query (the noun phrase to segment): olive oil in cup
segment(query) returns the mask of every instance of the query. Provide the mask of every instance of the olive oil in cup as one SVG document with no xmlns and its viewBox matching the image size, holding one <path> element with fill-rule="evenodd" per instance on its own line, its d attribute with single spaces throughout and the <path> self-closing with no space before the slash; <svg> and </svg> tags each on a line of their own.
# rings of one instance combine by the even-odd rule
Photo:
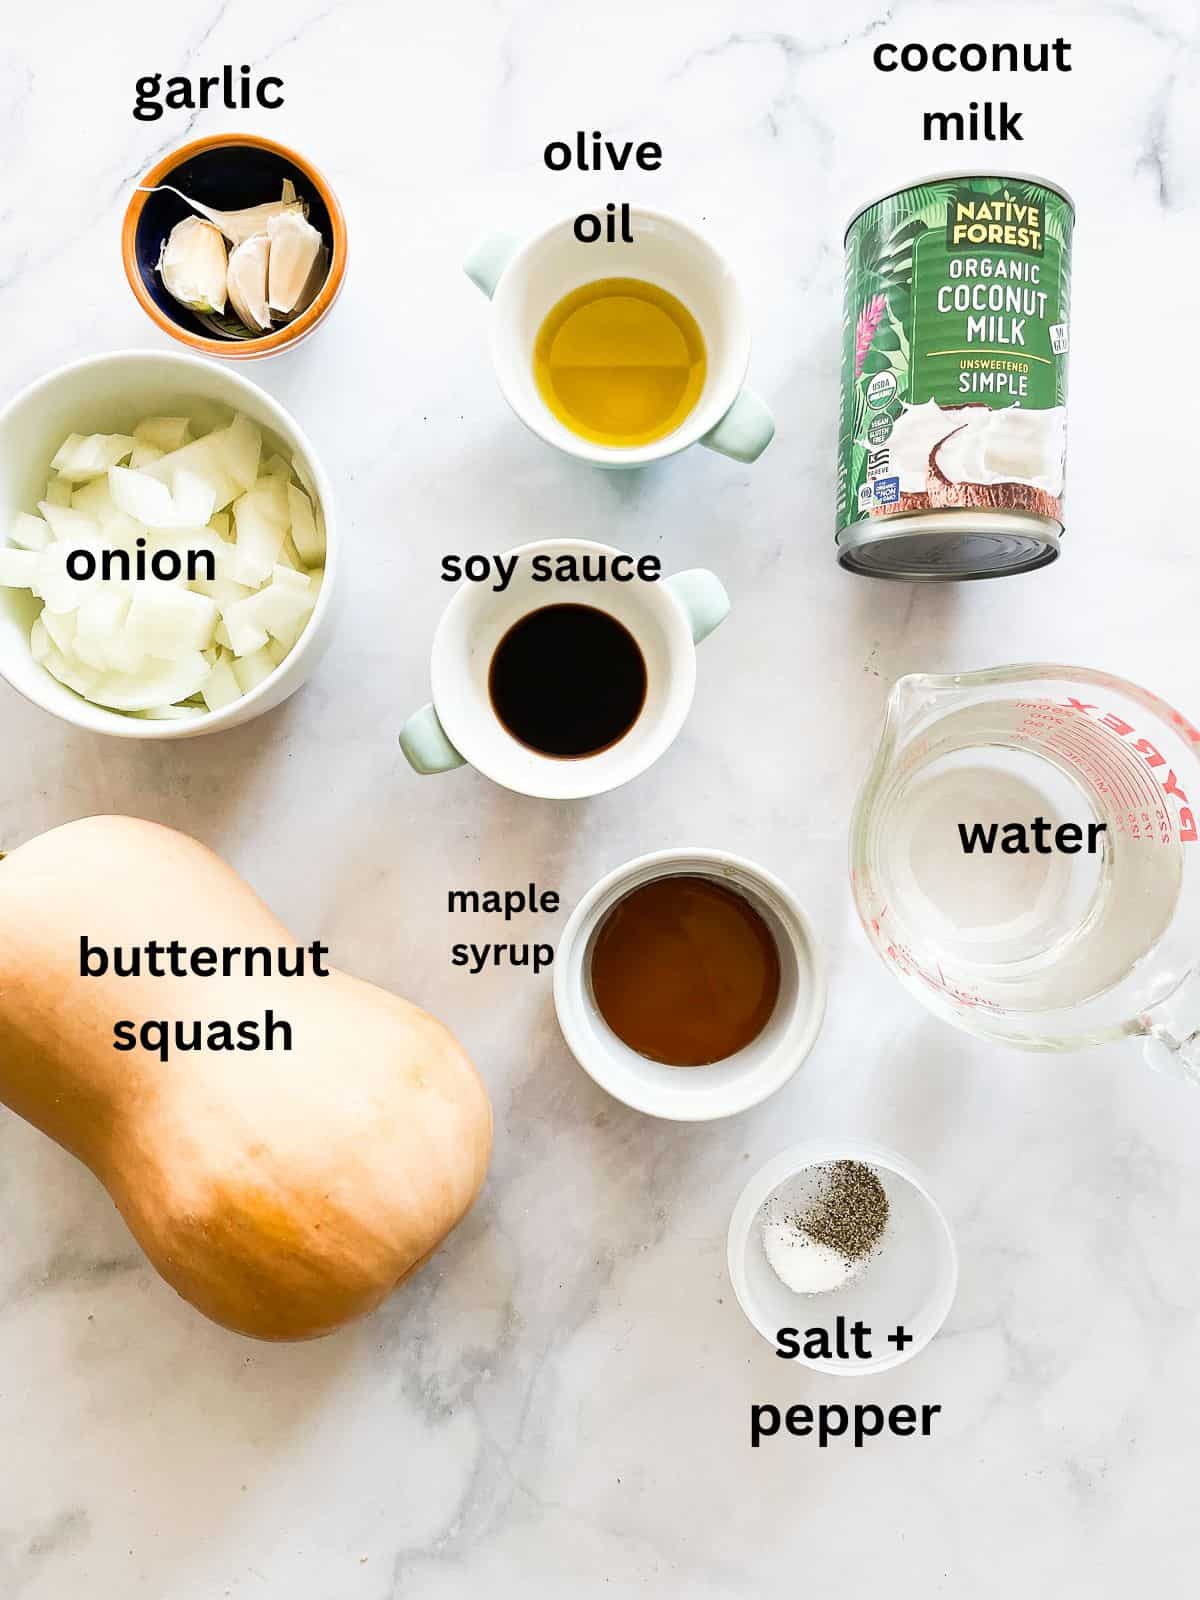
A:
<svg viewBox="0 0 1200 1600">
<path fill-rule="evenodd" d="M 534 348 L 534 366 L 538 388 L 549 410 L 571 431 L 584 439 L 612 447 L 634 447 L 652 443 L 674 432 L 692 412 L 704 388 L 707 369 L 706 347 L 697 320 L 679 298 L 657 285 L 634 278 L 605 278 L 579 287 L 560 299 L 543 321 Z"/>
<path fill-rule="evenodd" d="M 633 242 L 579 242 L 570 215 L 527 241 L 501 230 L 481 239 L 463 263 L 468 277 L 490 299 L 489 350 L 501 390 L 517 416 L 537 437 L 573 458 L 607 469 L 628 470 L 672 456 L 697 443 L 744 463 L 758 459 L 775 433 L 770 409 L 746 384 L 750 353 L 750 319 L 731 266 L 711 243 L 680 219 L 643 207 L 629 208 Z"/>
</svg>

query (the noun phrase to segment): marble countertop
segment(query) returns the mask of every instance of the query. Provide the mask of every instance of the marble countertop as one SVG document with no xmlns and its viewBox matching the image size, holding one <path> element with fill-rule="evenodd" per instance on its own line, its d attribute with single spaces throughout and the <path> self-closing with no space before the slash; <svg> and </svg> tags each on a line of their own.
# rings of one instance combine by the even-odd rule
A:
<svg viewBox="0 0 1200 1600">
<path fill-rule="evenodd" d="M 190 830 L 228 857 L 297 933 L 330 943 L 337 964 L 419 999 L 456 1028 L 479 1062 L 497 1108 L 495 1163 L 479 1207 L 419 1277 L 366 1323 L 307 1347 L 260 1347 L 206 1324 L 154 1276 L 91 1175 L 17 1118 L 0 1113 L 0 1594 L 7 1600 L 526 1596 L 951 1596 L 1184 1594 L 1200 1550 L 1195 1512 L 1200 1394 L 1200 1095 L 1144 1071 L 1133 1047 L 1058 1058 L 1011 1055 L 938 1024 L 889 978 L 856 927 L 844 870 L 846 820 L 894 677 L 1026 659 L 1074 660 L 1126 674 L 1197 714 L 1194 370 L 1200 345 L 1197 12 L 1184 0 L 1043 7 L 709 0 L 546 7 L 524 0 L 453 0 L 413 12 L 381 1 L 84 6 L 51 0 L 10 17 L 0 54 L 3 394 L 94 350 L 162 344 L 122 281 L 117 231 L 130 188 L 151 161 L 194 134 L 246 126 L 295 144 L 326 169 L 351 221 L 350 280 L 330 322 L 298 351 L 252 372 L 308 429 L 336 483 L 346 540 L 347 615 L 311 684 L 277 712 L 224 736 L 146 747 L 74 732 L 0 686 L 0 843 L 97 811 L 128 812 Z M 838 570 L 830 538 L 843 223 L 854 204 L 939 167 L 995 161 L 995 145 L 943 152 L 922 142 L 919 113 L 987 92 L 980 78 L 875 74 L 869 52 L 881 39 L 1040 39 L 1061 28 L 1074 47 L 1072 74 L 993 82 L 1024 114 L 1025 141 L 1005 163 L 1055 176 L 1076 196 L 1069 527 L 1062 561 L 1044 572 L 992 584 L 920 588 L 871 583 Z M 648 1121 L 606 1097 L 572 1062 L 556 1030 L 549 979 L 452 969 L 446 887 L 536 882 L 563 895 L 564 915 L 535 925 L 549 939 L 594 879 L 633 854 L 684 841 L 750 854 L 794 886 L 818 928 L 831 969 L 828 1018 L 805 1068 L 765 1105 L 727 1122 L 688 1127 Z M 602 540 L 722 575 L 735 611 L 701 653 L 695 711 L 673 750 L 631 788 L 575 805 L 527 801 L 466 770 L 432 781 L 409 774 L 394 737 L 405 714 L 425 698 L 443 552 L 493 551 L 555 532 Z M 752 469 L 698 450 L 637 476 L 605 476 L 557 456 L 513 420 L 487 368 L 484 303 L 458 269 L 467 246 L 492 223 L 532 227 L 599 198 L 642 199 L 696 219 L 738 266 L 755 324 L 751 380 L 778 410 L 778 441 Z M 920 1163 L 954 1222 L 962 1254 L 961 1290 L 943 1335 L 902 1371 L 848 1385 L 779 1363 L 734 1304 L 723 1263 L 728 1215 L 749 1172 L 802 1136 L 879 1138 Z M 942 1404 L 934 1436 L 826 1449 L 796 1438 L 749 1450 L 749 1403 L 847 1400 Z M 134 78 L 245 62 L 286 79 L 284 110 L 131 117 Z M 663 145 L 662 171 L 615 180 L 548 173 L 542 146 L 590 127 Z"/>
</svg>

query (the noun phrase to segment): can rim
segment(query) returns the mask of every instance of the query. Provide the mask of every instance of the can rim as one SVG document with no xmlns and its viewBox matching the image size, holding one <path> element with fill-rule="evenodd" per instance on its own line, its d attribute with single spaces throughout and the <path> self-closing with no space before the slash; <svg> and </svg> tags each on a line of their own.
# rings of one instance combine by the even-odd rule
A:
<svg viewBox="0 0 1200 1600">
<path fill-rule="evenodd" d="M 1059 559 L 1065 523 L 1030 511 L 972 510 L 968 508 L 946 508 L 893 514 L 875 522 L 855 521 L 837 530 L 835 541 L 837 560 L 844 571 L 873 578 L 920 583 L 982 580 L 1034 571 Z M 954 570 L 931 568 L 910 564 L 903 546 L 915 535 L 953 532 L 977 534 L 1009 534 L 1041 546 L 1040 550 L 1028 553 L 1026 558 L 1003 566 Z M 863 550 L 884 545 L 895 547 L 896 563 L 892 568 L 863 561 Z M 958 520 L 969 518 L 973 525 L 967 529 Z"/>
<path fill-rule="evenodd" d="M 1076 206 L 1073 197 L 1063 186 L 1036 173 L 986 170 L 977 168 L 936 172 L 913 179 L 907 183 L 884 191 L 857 208 L 848 219 L 843 236 L 843 246 L 855 222 L 868 210 L 885 200 L 896 197 L 913 188 L 932 183 L 950 180 L 991 177 L 1006 181 L 1032 182 L 1056 194 L 1069 206 L 1073 222 L 1076 217 Z"/>
</svg>

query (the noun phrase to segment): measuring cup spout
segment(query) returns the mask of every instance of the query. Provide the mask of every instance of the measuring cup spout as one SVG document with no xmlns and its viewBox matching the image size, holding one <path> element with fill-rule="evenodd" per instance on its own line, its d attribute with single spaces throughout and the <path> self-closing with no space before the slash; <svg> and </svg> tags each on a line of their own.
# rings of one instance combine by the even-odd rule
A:
<svg viewBox="0 0 1200 1600">
<path fill-rule="evenodd" d="M 875 795 L 888 770 L 897 750 L 930 701 L 931 686 L 939 681 L 925 674 L 908 674 L 897 679 L 890 690 L 876 747 L 858 799 L 851 831 L 852 847 L 864 823 Z"/>
<path fill-rule="evenodd" d="M 965 697 L 957 679 L 929 674 L 915 673 L 905 675 L 896 680 L 889 695 L 882 732 L 881 750 L 893 747 L 935 709 L 939 710 Z"/>
<path fill-rule="evenodd" d="M 921 720 L 945 681 L 925 674 L 908 674 L 897 679 L 890 690 L 877 743 L 851 818 L 850 841 L 852 876 L 856 882 L 866 846 L 873 806 L 898 751 L 908 737 L 912 728 Z"/>
</svg>

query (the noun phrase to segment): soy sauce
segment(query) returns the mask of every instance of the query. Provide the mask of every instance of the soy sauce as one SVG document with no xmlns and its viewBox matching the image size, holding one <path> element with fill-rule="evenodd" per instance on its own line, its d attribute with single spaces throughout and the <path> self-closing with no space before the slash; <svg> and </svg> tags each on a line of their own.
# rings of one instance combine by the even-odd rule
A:
<svg viewBox="0 0 1200 1600">
<path fill-rule="evenodd" d="M 494 652 L 489 671 L 489 694 L 497 717 L 517 740 L 542 754 L 564 759 L 591 756 L 617 743 L 635 724 L 646 700 L 647 672 L 640 648 L 630 631 L 604 610 L 580 604 L 554 604 L 530 612 L 508 630 Z"/>
</svg>

